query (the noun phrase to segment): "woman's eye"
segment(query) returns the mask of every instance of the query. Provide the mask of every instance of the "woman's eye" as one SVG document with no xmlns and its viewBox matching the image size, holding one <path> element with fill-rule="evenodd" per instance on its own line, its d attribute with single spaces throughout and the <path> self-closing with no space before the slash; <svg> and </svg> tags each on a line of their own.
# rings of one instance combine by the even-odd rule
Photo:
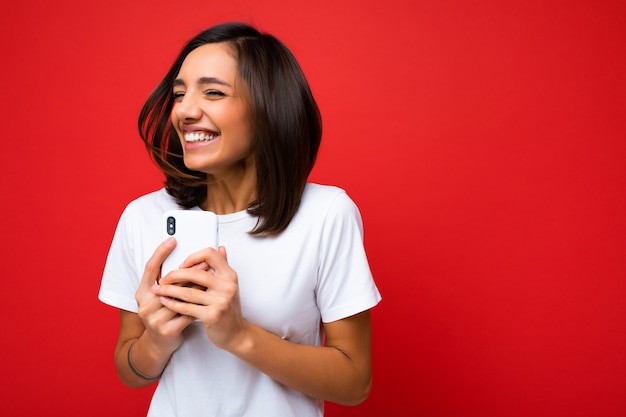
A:
<svg viewBox="0 0 626 417">
<path fill-rule="evenodd" d="M 207 90 L 206 92 L 205 90 L 205 95 L 210 96 L 208 97 L 215 98 L 224 97 L 225 95 L 226 94 L 218 90 Z"/>
<path fill-rule="evenodd" d="M 173 95 L 174 100 L 178 100 L 182 99 L 182 97 L 186 94 L 183 92 L 173 92 L 172 97 Z"/>
</svg>

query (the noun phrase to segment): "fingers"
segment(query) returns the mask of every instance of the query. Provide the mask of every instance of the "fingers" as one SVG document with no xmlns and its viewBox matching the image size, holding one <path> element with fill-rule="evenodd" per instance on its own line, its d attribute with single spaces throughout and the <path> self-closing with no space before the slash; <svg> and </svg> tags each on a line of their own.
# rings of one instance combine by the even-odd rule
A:
<svg viewBox="0 0 626 417">
<path fill-rule="evenodd" d="M 169 284 L 156 284 L 150 289 L 153 293 L 161 298 L 160 300 L 163 305 L 169 308 L 170 304 L 164 303 L 164 298 L 175 299 L 193 304 L 202 305 L 209 305 L 217 303 L 224 299 L 228 300 L 235 296 L 238 291 L 238 287 L 236 283 L 228 280 L 223 280 L 213 276 L 207 280 L 203 280 L 208 286 L 193 284 L 189 285 Z"/>
<path fill-rule="evenodd" d="M 229 268 L 226 255 L 226 251 L 224 247 L 220 246 L 217 251 L 213 248 L 207 248 L 189 255 L 180 267 L 183 268 L 187 268 L 202 263 L 206 263 L 211 268 L 218 272 L 221 269 Z"/>
<path fill-rule="evenodd" d="M 194 265 L 191 267 L 194 268 L 204 270 L 206 270 L 205 271 L 209 269 L 209 265 L 205 262 L 202 262 L 202 263 Z"/>
<path fill-rule="evenodd" d="M 188 315 L 183 315 L 165 307 L 160 310 L 164 312 L 161 319 L 156 318 L 152 324 L 154 325 L 150 327 L 151 332 L 155 333 L 164 338 L 179 337 L 182 331 L 182 330 L 195 320 L 195 317 Z"/>
<path fill-rule="evenodd" d="M 167 297 L 164 296 L 160 298 L 164 306 L 168 309 L 176 314 L 181 317 L 191 317 L 195 318 L 200 316 L 202 312 L 202 306 L 179 299 Z"/>
<path fill-rule="evenodd" d="M 143 319 L 142 320 L 146 329 L 147 336 L 158 350 L 166 352 L 172 352 L 178 348 L 184 341 L 183 330 L 194 322 L 195 318 L 187 316 L 182 316 L 160 304 L 160 298 L 155 296 L 155 298 L 161 307 Z"/>
<path fill-rule="evenodd" d="M 144 271 L 138 288 L 135 295 L 138 306 L 138 316 L 145 322 L 146 327 L 150 326 L 149 322 L 165 320 L 169 317 L 160 317 L 168 314 L 166 309 L 164 309 L 158 298 L 151 293 L 150 288 L 154 282 L 158 280 L 160 276 L 160 269 L 163 261 L 173 249 L 176 243 L 174 238 L 168 238 L 159 245 L 151 257 L 146 263 Z"/>
<path fill-rule="evenodd" d="M 181 316 L 186 317 L 197 318 L 209 326 L 218 322 L 220 318 L 230 314 L 231 298 L 223 294 L 211 293 L 196 290 L 185 292 L 182 288 L 178 287 L 169 286 L 170 289 L 174 289 L 176 291 L 168 292 L 171 296 L 161 296 L 160 300 L 164 307 L 171 311 L 176 313 Z"/>
<path fill-rule="evenodd" d="M 139 308 L 138 314 L 144 323 L 145 327 L 153 330 L 162 327 L 164 323 L 166 323 L 174 318 L 177 314 L 164 307 L 161 302 L 159 297 L 154 297 L 158 305 L 154 306 L 144 307 Z"/>
<path fill-rule="evenodd" d="M 147 262 L 144 271 L 140 285 L 140 287 L 149 288 L 160 276 L 161 265 L 165 259 L 172 251 L 176 245 L 175 239 L 170 237 L 161 243 Z"/>
<path fill-rule="evenodd" d="M 163 306 L 173 312 L 198 318 L 207 324 L 215 322 L 220 315 L 231 309 L 233 300 L 238 300 L 238 285 L 235 278 L 224 279 L 217 276 L 212 272 L 190 268 L 173 271 L 162 279 L 160 283 L 152 286 L 151 291 L 156 295 Z M 194 283 L 190 285 L 183 285 L 183 283 Z"/>
<path fill-rule="evenodd" d="M 194 253 L 187 258 L 178 270 L 172 271 L 152 286 L 151 290 L 165 308 L 179 315 L 177 319 L 181 317 L 192 317 L 201 321 L 209 338 L 216 346 L 224 348 L 237 339 L 245 325 L 245 321 L 242 316 L 237 273 L 229 266 L 225 248 L 219 246 L 218 250 L 210 248 Z M 208 266 L 199 268 L 194 266 L 201 265 Z"/>
<path fill-rule="evenodd" d="M 214 286 L 222 280 L 237 282 L 237 275 L 227 262 L 226 251 L 224 247 L 219 247 L 219 249 L 207 248 L 189 255 L 177 270 L 173 270 L 159 280 L 158 285 L 186 285 L 190 284 L 208 288 Z"/>
<path fill-rule="evenodd" d="M 218 253 L 227 261 L 227 257 L 226 248 L 224 246 L 220 246 L 218 249 Z"/>
</svg>

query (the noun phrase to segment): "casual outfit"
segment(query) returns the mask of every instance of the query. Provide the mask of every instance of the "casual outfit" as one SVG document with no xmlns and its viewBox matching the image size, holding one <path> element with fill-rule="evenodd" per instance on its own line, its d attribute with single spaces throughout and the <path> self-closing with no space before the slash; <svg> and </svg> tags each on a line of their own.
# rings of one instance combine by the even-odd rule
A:
<svg viewBox="0 0 626 417">
<path fill-rule="evenodd" d="M 323 345 L 323 335 L 320 322 L 333 322 L 366 310 L 376 305 L 381 298 L 371 274 L 364 249 L 361 216 L 354 202 L 339 188 L 307 183 L 298 211 L 287 228 L 277 236 L 253 236 L 248 233 L 257 223 L 257 218 L 245 211 L 218 216 L 218 245 L 226 247 L 229 265 L 237 272 L 243 317 L 248 321 L 291 342 L 310 345 Z M 160 379 L 150 406 L 148 417 L 170 416 L 323 416 L 323 401 L 306 396 L 277 382 L 229 353 L 214 346 L 207 337 L 201 322 L 195 321 L 184 332 L 184 342 L 173 354 Z M 179 208 L 174 199 L 162 189 L 134 200 L 125 209 L 118 224 L 105 266 L 99 297 L 102 302 L 127 311 L 137 312 L 138 308 L 135 297 L 146 263 L 162 240 L 163 212 Z"/>
</svg>

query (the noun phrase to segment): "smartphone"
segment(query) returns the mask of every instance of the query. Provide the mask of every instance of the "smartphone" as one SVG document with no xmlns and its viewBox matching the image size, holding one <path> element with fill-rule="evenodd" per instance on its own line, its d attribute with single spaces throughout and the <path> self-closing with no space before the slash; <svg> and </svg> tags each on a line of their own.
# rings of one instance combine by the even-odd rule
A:
<svg viewBox="0 0 626 417">
<path fill-rule="evenodd" d="M 161 276 L 164 276 L 171 271 L 179 268 L 183 261 L 191 254 L 200 250 L 210 247 L 217 249 L 218 243 L 218 224 L 217 215 L 211 211 L 189 210 L 169 210 L 164 213 L 162 223 L 162 228 L 163 240 L 169 237 L 174 237 L 176 240 L 176 245 L 174 249 L 163 262 L 161 270 Z"/>
</svg>

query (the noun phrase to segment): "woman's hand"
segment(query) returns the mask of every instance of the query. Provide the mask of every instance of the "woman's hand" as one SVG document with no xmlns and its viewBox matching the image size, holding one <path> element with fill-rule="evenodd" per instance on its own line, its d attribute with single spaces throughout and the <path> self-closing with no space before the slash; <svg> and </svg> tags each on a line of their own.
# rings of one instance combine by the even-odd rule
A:
<svg viewBox="0 0 626 417">
<path fill-rule="evenodd" d="M 369 310 L 347 318 L 324 324 L 326 339 L 325 346 L 315 346 L 293 343 L 242 319 L 237 273 L 228 265 L 225 248 L 221 247 L 217 250 L 207 249 L 193 254 L 186 259 L 179 270 L 172 271 L 151 288 L 152 293 L 160 298 L 160 303 L 173 313 L 196 318 L 202 321 L 209 339 L 218 347 L 226 350 L 281 383 L 313 397 L 348 405 L 358 404 L 368 396 L 371 385 L 371 328 Z M 197 268 L 202 262 L 208 268 Z"/>
<path fill-rule="evenodd" d="M 226 249 L 221 247 L 217 250 L 210 248 L 194 253 L 187 258 L 179 270 L 173 271 L 166 276 L 161 278 L 158 284 L 154 282 L 151 289 L 153 297 L 159 297 L 159 302 L 173 314 L 198 319 L 203 323 L 208 337 L 216 346 L 226 350 L 231 350 L 242 340 L 242 336 L 247 324 L 242 317 L 237 274 L 230 266 L 227 261 Z M 198 265 L 208 266 L 200 269 Z"/>
<path fill-rule="evenodd" d="M 169 238 L 158 246 L 151 258 L 147 262 L 140 284 L 136 293 L 136 299 L 138 306 L 138 315 L 145 327 L 150 344 L 155 351 L 168 355 L 172 353 L 179 347 L 183 340 L 182 331 L 194 320 L 189 317 L 180 315 L 163 305 L 160 298 L 151 291 L 152 286 L 161 279 L 160 274 L 161 265 L 174 248 L 176 243 L 174 238 Z"/>
<path fill-rule="evenodd" d="M 138 306 L 138 313 L 120 310 L 120 331 L 115 351 L 115 361 L 120 379 L 127 385 L 131 387 L 143 387 L 152 383 L 162 373 L 172 354 L 183 342 L 182 332 L 194 320 L 188 317 L 179 315 L 163 305 L 159 297 L 152 293 L 151 288 L 154 283 L 160 279 L 161 264 L 177 244 L 173 238 L 169 238 L 160 244 L 146 264 L 141 280 L 135 295 Z M 207 264 L 200 264 L 195 267 L 208 268 Z"/>
</svg>

